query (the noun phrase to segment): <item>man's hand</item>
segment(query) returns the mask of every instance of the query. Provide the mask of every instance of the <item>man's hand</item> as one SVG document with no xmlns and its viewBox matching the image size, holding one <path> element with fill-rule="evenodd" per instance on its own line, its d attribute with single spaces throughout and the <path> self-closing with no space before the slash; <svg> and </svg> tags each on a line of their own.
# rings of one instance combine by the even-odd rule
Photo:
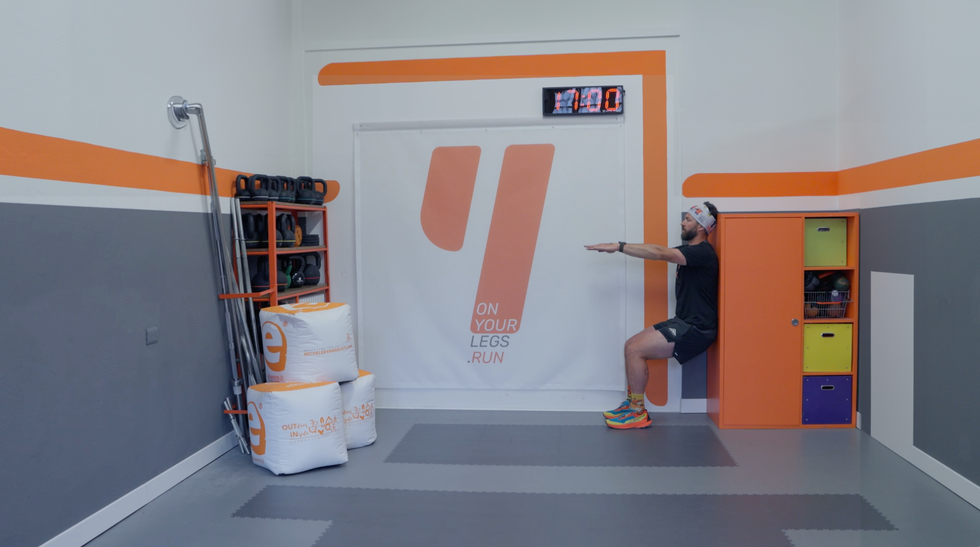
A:
<svg viewBox="0 0 980 547">
<path fill-rule="evenodd" d="M 619 251 L 619 243 L 605 243 L 601 244 L 587 245 L 585 246 L 586 250 L 602 252 L 611 253 L 615 253 Z"/>
</svg>

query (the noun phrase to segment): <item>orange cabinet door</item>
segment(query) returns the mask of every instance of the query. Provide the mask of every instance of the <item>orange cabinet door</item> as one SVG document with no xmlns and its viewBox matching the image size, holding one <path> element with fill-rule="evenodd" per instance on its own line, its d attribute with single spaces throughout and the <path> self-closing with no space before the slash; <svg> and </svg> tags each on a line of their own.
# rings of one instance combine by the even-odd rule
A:
<svg viewBox="0 0 980 547">
<path fill-rule="evenodd" d="M 743 218 L 729 218 L 724 226 L 724 245 L 722 259 L 724 266 L 722 318 L 726 335 L 722 359 L 721 420 L 724 426 L 741 427 L 776 427 L 799 426 L 801 418 L 802 301 L 803 241 L 803 219 L 799 217 Z"/>
</svg>

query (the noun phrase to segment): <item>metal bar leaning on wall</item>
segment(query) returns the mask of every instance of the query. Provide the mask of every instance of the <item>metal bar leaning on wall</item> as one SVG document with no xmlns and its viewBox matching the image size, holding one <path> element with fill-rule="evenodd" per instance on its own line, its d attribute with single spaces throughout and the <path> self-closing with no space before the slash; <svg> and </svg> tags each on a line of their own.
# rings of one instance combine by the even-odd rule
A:
<svg viewBox="0 0 980 547">
<path fill-rule="evenodd" d="M 189 104 L 178 96 L 173 96 L 168 104 L 168 117 L 175 128 L 179 129 L 187 125 L 190 114 L 197 115 L 204 148 L 201 158 L 207 169 L 207 183 L 210 200 L 212 240 L 222 294 L 240 294 L 237 281 L 232 274 L 233 269 L 222 217 L 214 170 L 214 161 L 209 141 L 202 104 Z M 232 374 L 232 389 L 237 405 L 237 412 L 229 412 L 229 416 L 236 434 L 239 446 L 243 453 L 249 453 L 248 442 L 243 435 L 245 428 L 244 418 L 241 412 L 245 410 L 242 385 L 243 373 L 251 386 L 257 383 L 255 372 L 258 368 L 255 363 L 255 358 L 249 338 L 249 331 L 240 305 L 234 305 L 223 298 L 226 328 Z M 230 405 L 226 398 L 224 405 L 227 413 Z"/>
<path fill-rule="evenodd" d="M 233 220 L 235 224 L 238 268 L 240 284 L 247 295 L 253 293 L 250 279 L 251 275 L 248 259 L 240 202 L 239 198 L 233 198 Z M 250 295 L 247 300 L 248 324 L 245 331 L 250 333 L 249 343 L 252 350 L 257 357 L 255 361 L 256 369 L 252 372 L 258 383 L 265 383 L 263 352 L 260 346 L 261 333 L 253 299 Z M 245 317 L 244 309 L 241 316 Z"/>
</svg>

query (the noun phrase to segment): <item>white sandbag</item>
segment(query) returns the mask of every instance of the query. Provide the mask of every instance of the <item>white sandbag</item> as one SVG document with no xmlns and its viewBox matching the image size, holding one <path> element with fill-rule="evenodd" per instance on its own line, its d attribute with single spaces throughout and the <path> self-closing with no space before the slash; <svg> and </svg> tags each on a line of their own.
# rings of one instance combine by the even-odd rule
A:
<svg viewBox="0 0 980 547">
<path fill-rule="evenodd" d="M 352 381 L 358 377 L 350 305 L 339 303 L 312 302 L 278 306 L 261 309 L 260 315 L 263 349 L 266 362 L 266 374 L 268 382 L 335 382 Z"/>
<path fill-rule="evenodd" d="M 363 447 L 374 443 L 377 437 L 376 431 L 374 407 L 375 401 L 375 377 L 372 373 L 361 370 L 356 380 L 340 383 L 343 400 L 346 443 L 348 449 Z"/>
<path fill-rule="evenodd" d="M 253 463 L 268 469 L 276 475 L 297 473 L 320 467 L 342 464 L 348 461 L 344 428 L 342 394 L 337 382 L 297 383 L 265 383 L 250 387 L 247 392 L 249 429 Z"/>
</svg>

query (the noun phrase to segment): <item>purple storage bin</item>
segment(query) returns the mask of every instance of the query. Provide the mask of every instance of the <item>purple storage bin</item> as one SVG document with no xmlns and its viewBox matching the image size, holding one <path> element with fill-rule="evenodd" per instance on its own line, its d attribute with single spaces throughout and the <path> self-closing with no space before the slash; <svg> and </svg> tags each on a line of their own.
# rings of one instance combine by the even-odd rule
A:
<svg viewBox="0 0 980 547">
<path fill-rule="evenodd" d="M 806 425 L 815 424 L 850 424 L 852 413 L 852 380 L 851 376 L 805 376 L 803 380 L 803 402 L 802 423 Z"/>
</svg>

